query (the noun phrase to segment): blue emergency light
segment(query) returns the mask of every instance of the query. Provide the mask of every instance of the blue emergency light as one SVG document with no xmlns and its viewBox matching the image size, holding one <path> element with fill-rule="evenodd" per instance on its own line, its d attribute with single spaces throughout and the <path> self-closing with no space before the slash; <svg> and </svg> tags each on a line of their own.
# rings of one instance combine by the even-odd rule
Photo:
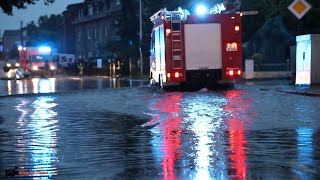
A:
<svg viewBox="0 0 320 180">
<path fill-rule="evenodd" d="M 38 48 L 38 51 L 41 53 L 50 53 L 51 51 L 51 47 L 46 46 L 42 46 Z"/>
</svg>

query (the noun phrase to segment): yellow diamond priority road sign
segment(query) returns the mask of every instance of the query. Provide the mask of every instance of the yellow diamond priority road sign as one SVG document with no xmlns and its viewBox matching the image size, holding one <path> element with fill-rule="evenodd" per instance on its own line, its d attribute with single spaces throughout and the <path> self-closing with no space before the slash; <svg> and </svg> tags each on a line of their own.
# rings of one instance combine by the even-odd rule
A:
<svg viewBox="0 0 320 180">
<path fill-rule="evenodd" d="M 304 0 L 293 0 L 295 1 L 291 3 L 288 7 L 289 10 L 299 19 L 300 19 L 311 9 L 311 5 L 309 4 Z"/>
</svg>

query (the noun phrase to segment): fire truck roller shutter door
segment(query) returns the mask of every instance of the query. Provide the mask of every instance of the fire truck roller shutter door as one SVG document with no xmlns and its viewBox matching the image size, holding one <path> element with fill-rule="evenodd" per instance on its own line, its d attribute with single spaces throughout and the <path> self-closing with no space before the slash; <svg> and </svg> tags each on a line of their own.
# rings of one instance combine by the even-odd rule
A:
<svg viewBox="0 0 320 180">
<path fill-rule="evenodd" d="M 209 23 L 205 24 L 185 24 L 185 43 L 186 65 L 186 70 L 213 69 L 222 69 L 222 63 L 221 40 L 221 25 L 218 23 Z"/>
</svg>

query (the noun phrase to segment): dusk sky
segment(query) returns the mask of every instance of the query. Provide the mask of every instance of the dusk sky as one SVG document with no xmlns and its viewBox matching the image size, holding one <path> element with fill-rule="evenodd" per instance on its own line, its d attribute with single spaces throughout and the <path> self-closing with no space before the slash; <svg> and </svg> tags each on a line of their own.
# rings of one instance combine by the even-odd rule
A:
<svg viewBox="0 0 320 180">
<path fill-rule="evenodd" d="M 37 23 L 39 17 L 43 15 L 58 14 L 62 13 L 66 8 L 69 4 L 71 4 L 83 2 L 83 0 L 57 0 L 52 4 L 48 6 L 44 5 L 44 4 L 43 0 L 39 0 L 35 5 L 30 5 L 25 9 L 14 9 L 13 14 L 13 16 L 6 15 L 6 14 L 2 12 L 2 8 L 0 14 L 0 28 L 1 36 L 2 36 L 4 31 L 6 30 L 10 30 L 19 29 L 20 27 L 20 21 L 24 21 L 23 22 L 24 27 L 28 22 L 34 21 Z"/>
</svg>

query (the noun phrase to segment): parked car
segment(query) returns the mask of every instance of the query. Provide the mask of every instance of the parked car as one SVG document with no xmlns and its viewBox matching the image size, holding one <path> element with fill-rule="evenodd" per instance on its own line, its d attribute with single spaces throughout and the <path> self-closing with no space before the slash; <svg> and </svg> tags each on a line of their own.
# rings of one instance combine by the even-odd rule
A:
<svg viewBox="0 0 320 180">
<path fill-rule="evenodd" d="M 4 71 L 7 72 L 8 72 L 12 69 L 17 69 L 21 66 L 20 65 L 17 61 L 18 60 L 12 59 L 8 60 L 7 60 L 3 68 Z"/>
</svg>

